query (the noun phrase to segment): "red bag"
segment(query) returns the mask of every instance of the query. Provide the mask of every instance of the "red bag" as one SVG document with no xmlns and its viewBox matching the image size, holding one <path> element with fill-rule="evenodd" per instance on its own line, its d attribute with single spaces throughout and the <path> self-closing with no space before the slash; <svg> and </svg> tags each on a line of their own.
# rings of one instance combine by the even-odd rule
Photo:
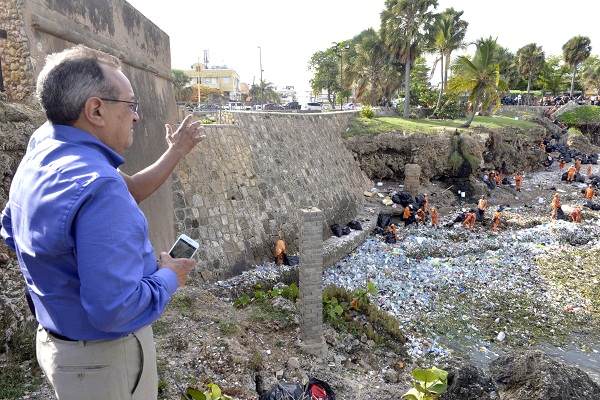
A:
<svg viewBox="0 0 600 400">
<path fill-rule="evenodd" d="M 310 386 L 311 400 L 327 400 L 328 398 L 326 393 L 324 389 L 316 384 L 314 384 Z"/>
</svg>

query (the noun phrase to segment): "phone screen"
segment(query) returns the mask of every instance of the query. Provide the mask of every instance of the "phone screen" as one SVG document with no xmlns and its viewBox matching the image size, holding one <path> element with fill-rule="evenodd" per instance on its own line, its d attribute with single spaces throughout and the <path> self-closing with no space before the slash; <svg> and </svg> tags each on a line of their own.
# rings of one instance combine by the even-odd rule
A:
<svg viewBox="0 0 600 400">
<path fill-rule="evenodd" d="M 195 253 L 197 249 L 195 247 L 179 238 L 169 253 L 172 258 L 192 258 Z"/>
</svg>

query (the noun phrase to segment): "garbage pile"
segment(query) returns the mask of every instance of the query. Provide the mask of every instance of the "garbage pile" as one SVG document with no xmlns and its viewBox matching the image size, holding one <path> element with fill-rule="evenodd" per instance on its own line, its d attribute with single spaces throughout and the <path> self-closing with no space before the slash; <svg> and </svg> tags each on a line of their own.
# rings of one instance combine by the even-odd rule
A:
<svg viewBox="0 0 600 400">
<path fill-rule="evenodd" d="M 456 351 L 477 359 L 496 357 L 509 348 L 530 347 L 543 342 L 559 345 L 569 338 L 576 326 L 587 327 L 592 319 L 598 320 L 598 313 L 593 305 L 600 306 L 597 291 L 595 300 L 584 297 L 574 288 L 568 290 L 542 273 L 535 259 L 542 257 L 553 257 L 557 251 L 568 251 L 575 246 L 582 246 L 596 253 L 600 228 L 597 223 L 589 223 L 585 228 L 563 221 L 553 221 L 517 231 L 508 230 L 497 235 L 482 233 L 469 233 L 459 224 L 449 229 L 434 229 L 423 227 L 397 232 L 405 235 L 395 244 L 389 244 L 374 236 L 369 238 L 349 256 L 324 273 L 324 285 L 334 284 L 351 289 L 364 287 L 366 281 L 374 282 L 378 289 L 377 304 L 397 317 L 405 334 L 409 337 L 409 354 L 418 359 L 436 364 Z M 581 267 L 573 262 L 573 267 L 579 271 Z"/>
</svg>

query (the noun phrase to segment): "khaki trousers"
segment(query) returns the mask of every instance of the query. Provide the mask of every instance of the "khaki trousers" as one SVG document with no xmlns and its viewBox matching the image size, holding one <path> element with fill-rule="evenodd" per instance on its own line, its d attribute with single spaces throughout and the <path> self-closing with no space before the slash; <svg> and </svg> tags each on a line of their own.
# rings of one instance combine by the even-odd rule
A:
<svg viewBox="0 0 600 400">
<path fill-rule="evenodd" d="M 36 341 L 36 350 L 38 362 L 54 389 L 58 400 L 145 400 L 156 399 L 158 394 L 158 380 L 156 364 L 156 354 L 152 328 L 148 326 L 122 338 L 110 340 L 86 341 L 67 341 L 58 339 L 51 335 L 42 327 L 38 326 Z"/>
</svg>

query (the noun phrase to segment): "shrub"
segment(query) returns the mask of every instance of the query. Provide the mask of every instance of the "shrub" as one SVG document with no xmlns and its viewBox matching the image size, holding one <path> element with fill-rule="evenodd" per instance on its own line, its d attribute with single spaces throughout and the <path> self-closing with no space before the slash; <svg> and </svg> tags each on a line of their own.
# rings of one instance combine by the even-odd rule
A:
<svg viewBox="0 0 600 400">
<path fill-rule="evenodd" d="M 363 118 L 367 118 L 370 119 L 375 117 L 375 112 L 373 108 L 369 106 L 365 106 L 360 110 L 360 114 Z"/>
</svg>

